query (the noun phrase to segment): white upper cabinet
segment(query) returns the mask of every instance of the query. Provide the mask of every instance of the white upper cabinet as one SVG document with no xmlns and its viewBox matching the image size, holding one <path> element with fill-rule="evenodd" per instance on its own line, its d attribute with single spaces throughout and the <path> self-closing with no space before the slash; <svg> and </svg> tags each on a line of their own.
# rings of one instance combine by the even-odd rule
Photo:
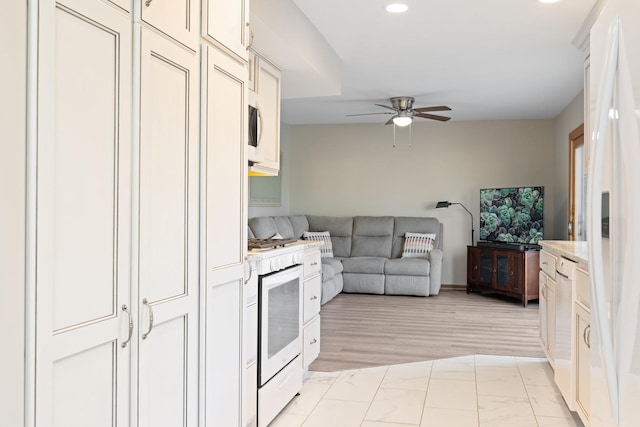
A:
<svg viewBox="0 0 640 427">
<path fill-rule="evenodd" d="M 141 9 L 141 20 L 145 23 L 193 50 L 196 51 L 198 46 L 198 33 L 199 1 L 195 0 L 137 0 Z"/>
<path fill-rule="evenodd" d="M 254 89 L 254 106 L 259 109 L 261 123 L 258 135 L 258 147 L 262 154 L 262 160 L 251 167 L 251 172 L 266 175 L 278 175 L 280 158 L 280 133 L 281 71 L 265 59 L 256 54 L 253 60 L 253 79 L 251 83 Z"/>
<path fill-rule="evenodd" d="M 246 61 L 248 57 L 247 49 L 252 40 L 252 34 L 249 22 L 249 0 L 203 0 L 203 4 L 202 19 L 203 37 L 215 43 L 218 47 L 222 47 Z"/>
</svg>

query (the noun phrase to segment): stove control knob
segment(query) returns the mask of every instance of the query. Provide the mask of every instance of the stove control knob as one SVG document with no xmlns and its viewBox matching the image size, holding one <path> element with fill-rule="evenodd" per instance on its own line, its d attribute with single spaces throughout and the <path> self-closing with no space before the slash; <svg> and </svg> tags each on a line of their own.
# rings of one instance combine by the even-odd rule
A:
<svg viewBox="0 0 640 427">
<path fill-rule="evenodd" d="M 294 264 L 303 264 L 304 262 L 304 254 L 300 253 L 295 253 L 294 255 L 293 253 L 292 262 Z"/>
</svg>

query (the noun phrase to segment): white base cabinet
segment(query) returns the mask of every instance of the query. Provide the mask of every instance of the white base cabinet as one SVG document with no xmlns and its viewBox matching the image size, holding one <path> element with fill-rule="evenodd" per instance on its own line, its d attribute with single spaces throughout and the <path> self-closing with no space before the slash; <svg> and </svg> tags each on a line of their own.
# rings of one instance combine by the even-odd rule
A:
<svg viewBox="0 0 640 427">
<path fill-rule="evenodd" d="M 320 350 L 320 314 L 321 288 L 321 256 L 319 248 L 314 245 L 305 249 L 304 269 L 303 296 L 303 369 L 308 370 L 310 364 L 318 357 Z"/>
<path fill-rule="evenodd" d="M 591 383 L 590 378 L 591 369 L 590 364 L 590 338 L 591 334 L 590 317 L 590 285 L 588 272 L 577 268 L 576 273 L 576 287 L 573 304 L 574 315 L 573 320 L 573 344 L 575 357 L 572 362 L 572 368 L 575 373 L 575 394 L 574 408 L 579 415 L 585 426 L 589 427 L 590 423 Z"/>
<path fill-rule="evenodd" d="M 540 341 L 544 351 L 552 367 L 554 366 L 555 362 L 554 354 L 556 337 L 555 338 L 556 322 L 556 291 L 557 285 L 555 280 L 556 270 L 556 257 L 548 252 L 543 250 L 540 254 L 540 260 L 539 287 L 540 291 L 539 308 Z"/>
</svg>

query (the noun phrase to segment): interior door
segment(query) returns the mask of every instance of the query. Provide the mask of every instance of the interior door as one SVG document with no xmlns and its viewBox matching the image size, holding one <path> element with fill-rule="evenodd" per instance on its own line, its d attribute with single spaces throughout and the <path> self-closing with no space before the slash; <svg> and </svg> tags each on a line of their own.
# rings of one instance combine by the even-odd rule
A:
<svg viewBox="0 0 640 427">
<path fill-rule="evenodd" d="M 586 221 L 585 217 L 586 207 L 586 147 L 584 143 L 584 123 L 569 134 L 569 187 L 568 192 L 569 196 L 568 201 L 568 240 L 586 240 Z"/>
<path fill-rule="evenodd" d="M 103 427 L 128 425 L 129 408 L 130 332 L 133 325 L 130 295 L 130 171 L 131 131 L 130 121 L 131 77 L 131 27 L 129 18 L 114 7 L 98 0 L 66 0 L 62 3 L 41 2 L 39 7 L 37 184 L 36 189 L 36 220 L 37 228 L 35 261 L 36 303 L 36 426 L 73 427 L 90 426 Z"/>
<path fill-rule="evenodd" d="M 162 427 L 192 426 L 197 424 L 198 376 L 198 300 L 199 260 L 198 113 L 199 63 L 197 55 L 170 42 L 150 31 L 142 28 L 141 33 L 139 174 L 137 225 L 138 250 L 137 257 L 138 296 L 140 329 L 138 370 L 139 380 L 139 426 Z"/>
</svg>

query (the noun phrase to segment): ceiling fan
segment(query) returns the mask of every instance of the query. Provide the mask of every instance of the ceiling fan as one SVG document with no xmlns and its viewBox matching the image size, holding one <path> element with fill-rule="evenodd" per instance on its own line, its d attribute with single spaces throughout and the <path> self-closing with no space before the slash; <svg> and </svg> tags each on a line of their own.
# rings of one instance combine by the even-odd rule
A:
<svg viewBox="0 0 640 427">
<path fill-rule="evenodd" d="M 441 121 L 447 121 L 451 118 L 439 115 L 429 114 L 426 112 L 443 111 L 449 111 L 452 109 L 447 106 L 435 106 L 429 107 L 413 108 L 413 104 L 415 100 L 413 97 L 392 97 L 390 100 L 392 106 L 389 106 L 381 104 L 373 104 L 394 111 L 392 112 L 366 113 L 362 114 L 351 114 L 346 116 L 357 116 L 383 114 L 394 114 L 385 124 L 386 125 L 393 123 L 398 126 L 406 126 L 410 124 L 415 116 L 416 117 Z"/>
</svg>

